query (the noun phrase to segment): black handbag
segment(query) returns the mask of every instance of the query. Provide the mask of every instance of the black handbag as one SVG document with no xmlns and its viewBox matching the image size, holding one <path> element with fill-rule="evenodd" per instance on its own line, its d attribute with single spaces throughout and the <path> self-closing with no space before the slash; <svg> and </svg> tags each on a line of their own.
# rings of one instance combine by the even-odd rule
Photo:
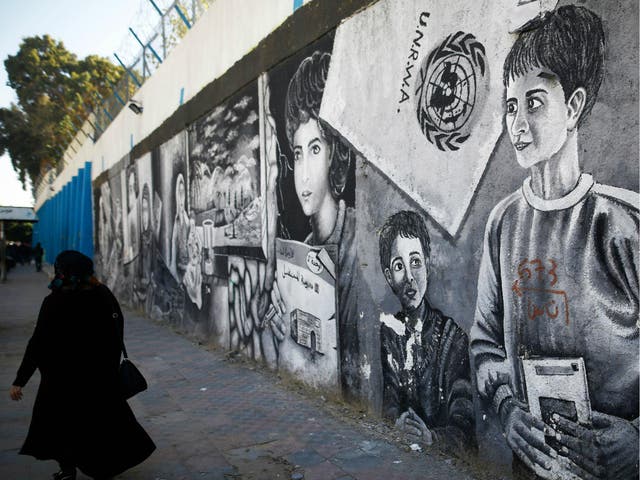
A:
<svg viewBox="0 0 640 480">
<path fill-rule="evenodd" d="M 124 345 L 124 341 L 122 341 L 122 349 L 123 357 L 119 369 L 119 380 L 121 393 L 124 398 L 128 399 L 148 388 L 146 380 L 142 374 L 137 368 L 129 359 Z"/>
<path fill-rule="evenodd" d="M 124 341 L 124 333 L 122 329 L 122 332 L 117 332 L 120 337 L 121 349 L 123 357 L 120 364 L 118 373 L 119 379 L 119 384 L 120 392 L 124 399 L 128 399 L 148 388 L 147 381 L 135 365 L 129 360 Z M 115 321 L 120 315 L 120 309 L 114 304 L 112 304 L 112 316 Z M 119 330 L 117 323 L 116 330 Z"/>
</svg>

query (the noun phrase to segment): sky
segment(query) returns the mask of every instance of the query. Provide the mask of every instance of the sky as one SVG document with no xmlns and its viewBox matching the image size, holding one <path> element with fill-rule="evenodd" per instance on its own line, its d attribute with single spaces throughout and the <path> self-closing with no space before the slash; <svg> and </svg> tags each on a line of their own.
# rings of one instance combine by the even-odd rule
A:
<svg viewBox="0 0 640 480">
<path fill-rule="evenodd" d="M 8 55 L 16 54 L 22 39 L 31 36 L 48 34 L 54 38 L 63 42 L 66 48 L 81 58 L 91 54 L 101 55 L 115 62 L 113 54 L 135 41 L 128 32 L 128 28 L 139 16 L 142 11 L 152 17 L 154 23 L 159 18 L 147 0 L 0 0 L 0 91 L 0 107 L 7 107 L 16 100 L 12 89 L 6 85 L 7 77 L 4 67 L 4 61 Z M 25 191 L 12 167 L 10 158 L 6 154 L 0 157 L 0 206 L 34 206 L 29 185 Z"/>
</svg>

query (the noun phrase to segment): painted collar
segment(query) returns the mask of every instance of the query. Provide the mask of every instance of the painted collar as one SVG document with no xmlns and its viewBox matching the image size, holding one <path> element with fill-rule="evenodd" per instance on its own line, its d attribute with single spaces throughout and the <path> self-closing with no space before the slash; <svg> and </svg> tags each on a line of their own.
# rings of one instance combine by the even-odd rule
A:
<svg viewBox="0 0 640 480">
<path fill-rule="evenodd" d="M 584 198 L 594 185 L 594 181 L 592 175 L 586 173 L 582 173 L 578 182 L 574 189 L 564 196 L 556 199 L 549 200 L 538 197 L 533 191 L 531 187 L 531 177 L 527 177 L 524 182 L 522 188 L 522 192 L 525 199 L 530 206 L 537 210 L 544 211 L 552 211 L 568 209 L 576 205 Z"/>
</svg>

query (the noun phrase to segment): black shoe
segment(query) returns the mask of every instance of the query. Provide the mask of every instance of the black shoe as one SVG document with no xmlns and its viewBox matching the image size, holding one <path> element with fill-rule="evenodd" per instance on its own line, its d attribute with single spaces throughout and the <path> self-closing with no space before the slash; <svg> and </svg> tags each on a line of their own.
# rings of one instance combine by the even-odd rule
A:
<svg viewBox="0 0 640 480">
<path fill-rule="evenodd" d="M 62 470 L 58 472 L 53 474 L 52 479 L 53 480 L 76 480 L 76 472 L 75 468 L 72 470 Z"/>
</svg>

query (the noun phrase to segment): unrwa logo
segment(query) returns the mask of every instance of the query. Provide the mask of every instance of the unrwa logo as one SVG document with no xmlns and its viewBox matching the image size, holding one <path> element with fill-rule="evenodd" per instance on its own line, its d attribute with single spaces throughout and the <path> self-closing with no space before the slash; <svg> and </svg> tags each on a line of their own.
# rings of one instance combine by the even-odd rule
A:
<svg viewBox="0 0 640 480">
<path fill-rule="evenodd" d="M 479 104 L 488 88 L 488 75 L 485 48 L 472 34 L 459 31 L 450 35 L 423 60 L 418 77 L 416 78 L 415 101 L 417 118 L 422 131 L 428 140 L 442 151 L 456 151 L 469 138 L 473 126 L 472 115 L 475 110 L 479 110 Z"/>
</svg>

